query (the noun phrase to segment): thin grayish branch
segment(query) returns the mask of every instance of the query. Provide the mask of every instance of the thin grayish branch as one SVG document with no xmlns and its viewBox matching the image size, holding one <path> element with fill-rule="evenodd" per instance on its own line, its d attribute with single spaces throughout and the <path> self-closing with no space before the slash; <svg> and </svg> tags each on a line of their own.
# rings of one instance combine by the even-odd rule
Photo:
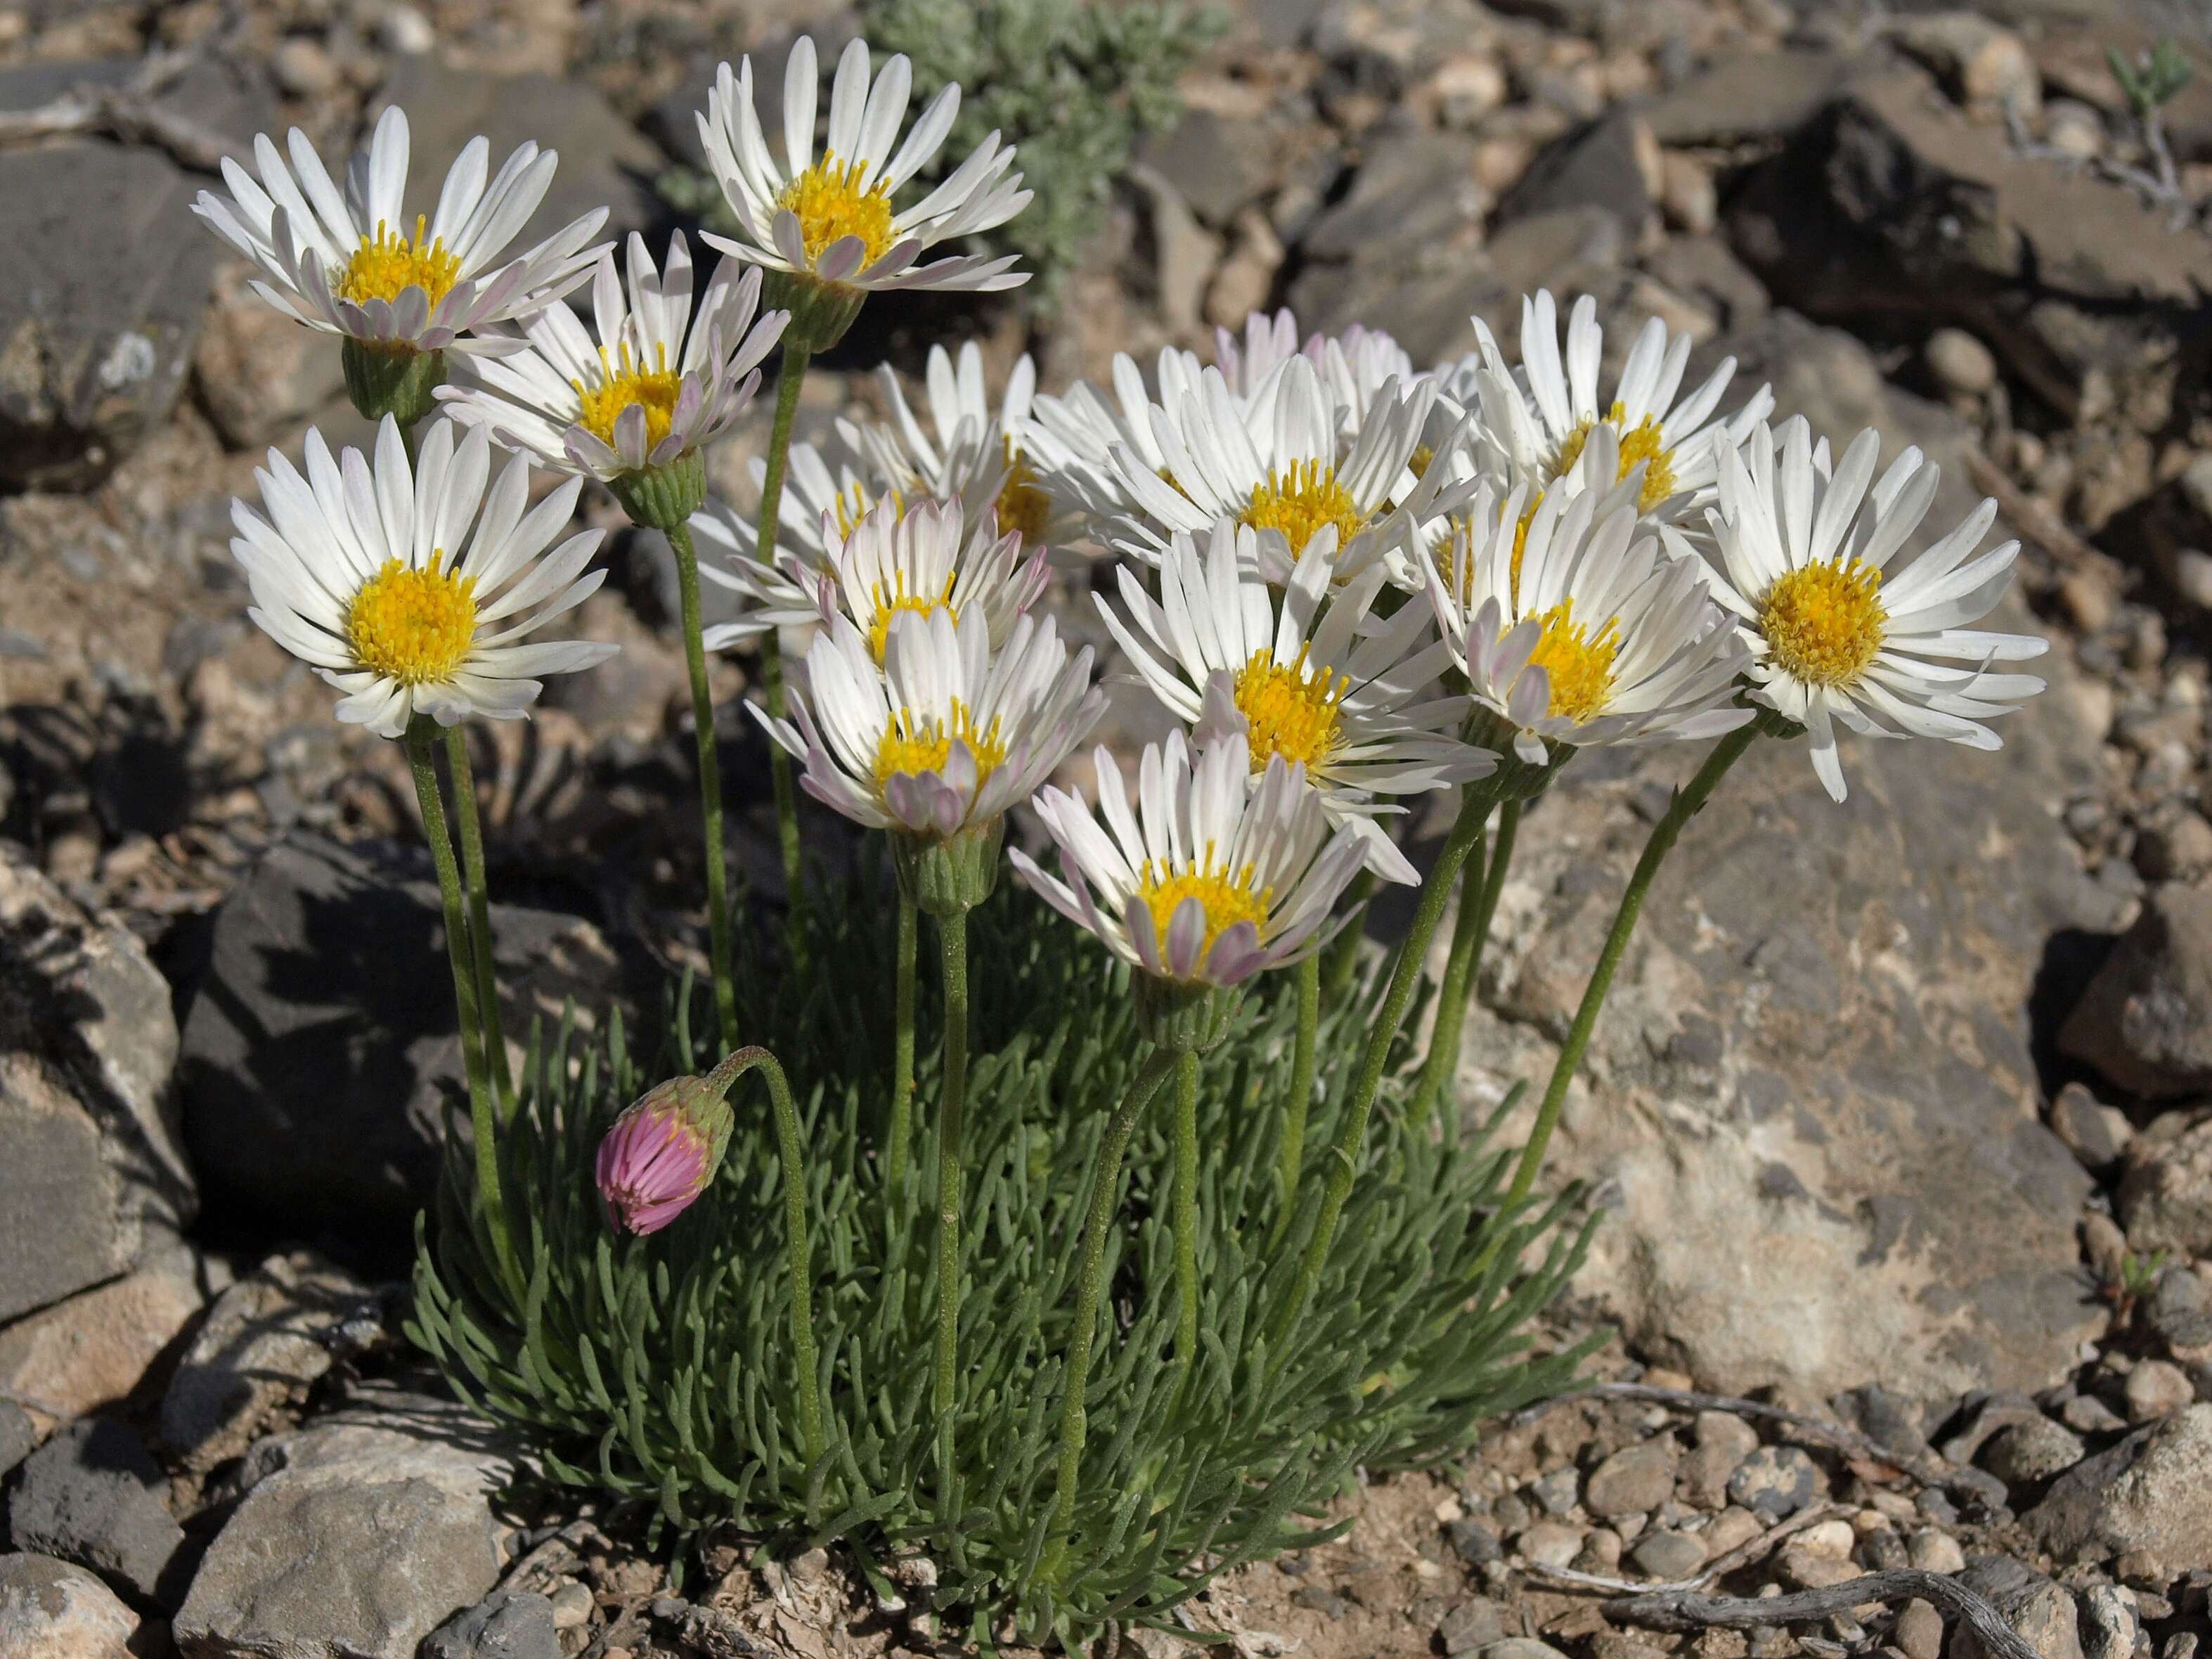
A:
<svg viewBox="0 0 2212 1659">
<path fill-rule="evenodd" d="M 1796 1623 L 1824 1619 L 1870 1603 L 1888 1605 L 1915 1599 L 1924 1600 L 1960 1620 L 1996 1659 L 2040 1659 L 2034 1650 L 2010 1627 L 1991 1602 L 1949 1577 L 1915 1568 L 1876 1571 L 1831 1587 L 1768 1597 L 1720 1597 L 1672 1589 L 1620 1597 L 1600 1604 L 1607 1618 L 1653 1629 L 1682 1631 L 1716 1626 L 1739 1629 Z"/>
</svg>

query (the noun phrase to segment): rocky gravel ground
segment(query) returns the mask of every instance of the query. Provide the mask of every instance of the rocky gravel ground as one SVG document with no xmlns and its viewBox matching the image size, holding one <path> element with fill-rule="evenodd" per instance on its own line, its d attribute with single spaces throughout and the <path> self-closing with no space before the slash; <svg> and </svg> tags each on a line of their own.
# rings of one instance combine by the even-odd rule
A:
<svg viewBox="0 0 2212 1659">
<path fill-rule="evenodd" d="M 1850 1603 L 1808 1619 L 1680 1630 L 1626 1599 L 1662 1586 L 1758 1598 L 1914 1568 L 1973 1589 L 2045 1659 L 2192 1659 L 2212 1625 L 2212 799 L 2204 737 L 2212 620 L 2211 58 L 2202 6 L 1995 0 L 1971 9 L 1715 0 L 1241 0 L 1171 131 L 1146 142 L 1051 316 L 998 305 L 886 321 L 810 382 L 807 422 L 870 404 L 876 355 L 913 368 L 933 330 L 974 335 L 996 365 L 1034 349 L 1048 388 L 1287 303 L 1304 328 L 1387 327 L 1422 362 L 1456 354 L 1537 284 L 1595 294 L 1607 322 L 1659 315 L 1838 438 L 1871 420 L 1942 462 L 1950 512 L 1990 493 L 2027 547 L 2020 624 L 2053 635 L 2052 692 L 2007 724 L 2002 753 L 1869 751 L 1839 811 L 1791 756 L 1751 762 L 1688 837 L 1626 967 L 1561 1133 L 1561 1170 L 1591 1180 L 1613 1212 L 1554 1340 L 1612 1324 L 1591 1392 L 1498 1427 L 1463 1468 L 1346 1493 L 1343 1540 L 1222 1580 L 1188 1615 L 1246 1654 L 1984 1659 L 1988 1647 L 1937 1595 Z M 326 691 L 246 623 L 227 499 L 311 422 L 357 442 L 333 351 L 271 315 L 185 210 L 217 152 L 292 122 L 334 149 L 387 100 L 409 106 L 422 168 L 479 131 L 562 151 L 549 222 L 605 200 L 618 230 L 671 223 L 653 181 L 693 155 L 687 114 L 717 58 L 850 21 L 799 1 L 0 0 L 0 125 L 87 89 L 121 89 L 129 119 L 92 135 L 0 149 L 0 1654 L 58 1659 L 553 1659 L 928 1651 L 928 1563 L 879 1599 L 841 1560 L 718 1542 L 673 1585 L 629 1518 L 543 1493 L 521 1456 L 445 1398 L 403 1340 L 404 1256 L 458 1062 L 433 958 L 436 907 L 397 753 L 328 720 Z M 651 999 L 662 974 L 700 961 L 688 718 L 665 549 L 621 528 L 582 630 L 625 647 L 520 729 L 481 732 L 511 1030 L 563 1006 Z M 1663 763 L 1589 764 L 1573 811 L 1533 812 L 1467 1045 L 1469 1103 L 1550 1063 L 1633 849 L 1673 780 Z M 2165 197 L 2104 59 L 2172 31 L 2199 69 L 2166 112 L 2179 191 Z M 741 870 L 771 891 L 764 763 L 732 661 L 716 665 Z M 733 488 L 753 434 L 716 463 Z"/>
</svg>

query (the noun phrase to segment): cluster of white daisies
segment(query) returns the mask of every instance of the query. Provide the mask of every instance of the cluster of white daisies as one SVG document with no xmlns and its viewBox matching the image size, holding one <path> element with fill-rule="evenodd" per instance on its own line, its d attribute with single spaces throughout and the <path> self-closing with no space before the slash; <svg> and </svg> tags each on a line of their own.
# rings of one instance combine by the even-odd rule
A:
<svg viewBox="0 0 2212 1659">
<path fill-rule="evenodd" d="M 690 526 L 749 608 L 707 644 L 802 625 L 813 630 L 790 720 L 765 720 L 817 798 L 858 822 L 931 843 L 982 830 L 1028 799 L 1060 848 L 1059 876 L 1016 852 L 1017 869 L 1046 899 L 1150 974 L 1225 986 L 1314 948 L 1356 872 L 1414 878 L 1389 830 L 1415 796 L 1498 775 L 1533 789 L 1577 748 L 1711 738 L 1753 720 L 1754 702 L 1804 729 L 1820 780 L 1844 798 L 1835 729 L 1997 746 L 1984 722 L 2041 688 L 1996 665 L 2039 654 L 2039 638 L 1974 630 L 2008 585 L 2016 544 L 1978 551 L 1994 507 L 1922 545 L 1937 470 L 1909 448 L 1882 470 L 1871 430 L 1835 459 L 1799 419 L 1772 428 L 1767 393 L 1725 408 L 1733 363 L 1685 392 L 1689 340 L 1649 323 L 1607 390 L 1594 303 L 1580 300 L 1562 328 L 1550 294 L 1524 303 L 1517 369 L 1481 323 L 1465 360 L 1419 371 L 1386 334 L 1300 337 L 1287 313 L 1220 335 L 1212 361 L 1164 350 L 1151 375 L 1118 356 L 1109 387 L 1039 396 L 1025 357 L 994 403 L 976 349 L 933 349 L 919 407 L 886 368 L 887 421 L 839 423 L 823 447 L 796 446 L 774 536 L 710 500 Z M 592 214 L 519 255 L 509 246 L 546 193 L 556 157 L 526 145 L 489 180 L 481 138 L 454 163 L 432 213 L 408 217 L 406 121 L 389 112 L 339 187 L 296 131 L 287 158 L 265 137 L 198 210 L 258 266 L 270 301 L 358 350 L 452 355 L 435 417 L 406 437 L 388 420 L 371 458 L 308 437 L 305 474 L 274 453 L 259 479 L 266 513 L 235 512 L 258 623 L 346 694 L 338 715 L 396 737 L 414 720 L 520 714 L 546 675 L 587 667 L 608 647 L 527 637 L 592 592 L 595 533 L 565 537 L 582 476 L 614 483 L 696 456 L 744 414 L 787 313 L 757 311 L 764 269 L 781 292 L 1012 287 L 1023 272 L 939 246 L 1006 222 L 1030 199 L 996 135 L 907 207 L 896 200 L 942 146 L 959 97 L 948 88 L 907 128 L 908 65 L 851 46 L 837 66 L 818 155 L 813 49 L 803 41 L 790 59 L 779 153 L 755 113 L 750 64 L 722 72 L 699 124 L 739 235 L 702 290 L 680 234 L 659 266 L 636 235 L 620 260 Z M 1048 783 L 1103 709 L 1089 650 L 1073 651 L 1041 605 L 1052 568 L 1111 561 L 1097 608 L 1139 679 L 1188 729 L 1143 752 L 1133 800 L 1114 756 L 1098 750 L 1097 811 Z M 528 508 L 531 464 L 570 480 Z M 494 446 L 518 453 L 488 489 Z M 588 319 L 567 301 L 588 283 Z"/>
</svg>

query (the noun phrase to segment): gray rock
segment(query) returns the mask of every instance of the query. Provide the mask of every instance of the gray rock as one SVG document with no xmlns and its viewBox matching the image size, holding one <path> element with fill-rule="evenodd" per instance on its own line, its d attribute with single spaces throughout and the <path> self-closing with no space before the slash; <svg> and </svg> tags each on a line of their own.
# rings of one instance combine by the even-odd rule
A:
<svg viewBox="0 0 2212 1659">
<path fill-rule="evenodd" d="M 0 1395 L 22 1407 L 40 1438 L 66 1421 L 131 1395 L 149 1367 L 228 1279 L 186 1244 L 167 1245 L 137 1270 L 0 1328 Z"/>
<path fill-rule="evenodd" d="M 1497 221 L 1502 225 L 1565 208 L 1595 206 L 1613 216 L 1632 237 L 1653 216 L 1654 205 L 1640 149 L 1653 150 L 1650 134 L 1636 114 L 1616 111 L 1558 139 L 1540 151 L 1498 206 Z"/>
<path fill-rule="evenodd" d="M 1480 1659 L 1566 1659 L 1559 1650 L 1533 1638 L 1510 1637 L 1480 1650 Z"/>
<path fill-rule="evenodd" d="M 2166 1576 L 2212 1566 L 2212 1405 L 2198 1404 L 2135 1433 L 2062 1475 L 2042 1502 L 2024 1516 L 2027 1523 L 2054 1556 L 2092 1562 L 2125 1552 L 2139 1552 Z"/>
<path fill-rule="evenodd" d="M 2118 1163 L 2133 1139 L 2133 1128 L 2124 1112 L 2101 1102 L 2079 1081 L 2064 1085 L 2053 1099 L 2050 1114 L 2051 1127 L 2088 1170 L 2101 1174 Z"/>
<path fill-rule="evenodd" d="M 1444 1531 L 1455 1551 L 1467 1565 L 1478 1569 L 1503 1557 L 1503 1548 L 1496 1528 L 1480 1521 L 1468 1518 L 1449 1523 Z"/>
<path fill-rule="evenodd" d="M 1726 1504 L 1728 1483 L 1738 1468 L 1759 1445 L 1758 1435 L 1750 1425 L 1731 1413 L 1710 1410 L 1698 1413 L 1695 1425 L 1695 1444 L 1681 1462 L 1680 1477 L 1685 1500 L 1702 1509 L 1718 1510 Z"/>
<path fill-rule="evenodd" d="M 1679 236 L 1671 238 L 1644 263 L 1650 274 L 1675 292 L 1710 310 L 1726 330 L 1741 331 L 1759 325 L 1772 307 L 1765 288 L 1719 236 Z"/>
<path fill-rule="evenodd" d="M 1630 1557 L 1639 1570 L 1655 1579 L 1671 1583 L 1686 1579 L 1704 1565 L 1707 1556 L 1705 1547 L 1695 1535 L 1671 1530 L 1654 1531 L 1638 1541 Z"/>
<path fill-rule="evenodd" d="M 1551 1472 L 1530 1484 L 1528 1489 L 1544 1514 L 1554 1516 L 1565 1516 L 1575 1508 L 1579 1494 L 1580 1482 L 1576 1470 L 1570 1465 Z"/>
<path fill-rule="evenodd" d="M 1925 344 L 1924 354 L 1929 370 L 1944 391 L 1971 397 L 1985 396 L 1998 382 L 1996 360 L 1985 344 L 1964 330 L 1947 326 L 1933 331 Z"/>
<path fill-rule="evenodd" d="M 520 1455 L 510 1437 L 453 1400 L 378 1382 L 356 1386 L 342 1401 L 301 1428 L 260 1440 L 244 1456 L 236 1478 L 240 1487 L 250 1490 L 271 1479 L 297 1477 L 331 1482 L 384 1483 L 416 1480 L 459 1497 L 486 1497 L 513 1484 L 520 1466 Z"/>
<path fill-rule="evenodd" d="M 1909 1460 L 1925 1456 L 1930 1449 L 1911 1403 L 1881 1383 L 1872 1383 L 1839 1396 L 1838 1403 L 1869 1437 L 1887 1450 Z"/>
<path fill-rule="evenodd" d="M 183 1587 L 173 1570 L 185 1534 L 158 1495 L 165 1480 L 135 1431 L 112 1419 L 88 1418 L 71 1424 L 28 1458 L 8 1508 L 9 1534 L 16 1547 L 96 1571 L 113 1586 L 142 1600 L 173 1606 Z"/>
<path fill-rule="evenodd" d="M 2068 1590 L 2008 1556 L 1975 1557 L 1960 1577 L 1961 1583 L 1990 1601 L 2014 1631 L 2045 1659 L 2082 1659 L 2075 1603 Z M 1963 1621 L 1954 1626 L 1948 1659 L 1993 1659 L 1987 1648 Z"/>
<path fill-rule="evenodd" d="M 125 1272 L 197 1212 L 197 1188 L 183 1153 L 168 1080 L 179 1047 L 167 984 L 136 937 L 118 921 L 94 920 L 69 899 L 12 843 L 0 842 L 0 1322 Z"/>
<path fill-rule="evenodd" d="M 2008 1428 L 1993 1437 L 1983 1452 L 1984 1467 L 2008 1485 L 2033 1485 L 2055 1477 L 2081 1461 L 2087 1450 L 2079 1436 L 2051 1419 L 2042 1416 Z"/>
<path fill-rule="evenodd" d="M 1763 1446 L 1746 1458 L 1729 1480 L 1727 1493 L 1732 1501 L 1771 1523 L 1785 1519 L 1811 1504 L 1817 1490 L 1817 1468 L 1805 1451 L 1792 1446 Z"/>
<path fill-rule="evenodd" d="M 1907 1602 L 1899 1613 L 1893 1631 L 1893 1638 L 1908 1659 L 1937 1659 L 1942 1649 L 1943 1629 L 1942 1616 L 1931 1603 L 1916 1598 Z"/>
<path fill-rule="evenodd" d="M 2171 1350 L 2212 1347 L 2212 1296 L 2209 1296 L 2203 1278 L 2193 1269 L 2173 1266 L 2162 1273 L 2145 1312 L 2151 1328 Z"/>
<path fill-rule="evenodd" d="M 697 116 L 705 110 L 720 64 L 727 55 L 734 74 L 737 66 L 735 54 L 711 53 L 693 59 L 676 88 L 655 101 L 640 119 L 643 131 L 676 162 L 696 168 L 707 167 L 706 151 L 698 134 Z M 744 47 L 751 64 L 754 105 L 766 133 L 781 133 L 783 93 L 790 54 L 799 34 L 787 32 Z M 818 68 L 826 75 L 833 71 L 842 49 L 859 31 L 858 19 L 850 9 L 813 8 L 804 31 L 815 41 Z"/>
<path fill-rule="evenodd" d="M 267 1259 L 258 1270 L 228 1290 L 210 1310 L 174 1372 L 162 1401 L 161 1437 L 191 1468 L 204 1470 L 242 1452 L 273 1411 L 300 1398 L 331 1365 L 331 1340 L 337 1328 L 375 1305 L 368 1288 L 313 1251 L 297 1250 Z"/>
<path fill-rule="evenodd" d="M 132 1659 L 141 1620 L 97 1577 L 80 1568 L 31 1553 L 0 1554 L 0 1651 L 13 1659 Z"/>
<path fill-rule="evenodd" d="M 587 83 L 538 74 L 508 76 L 447 67 L 434 53 L 399 58 L 380 91 L 380 105 L 396 104 L 408 110 L 412 133 L 413 179 L 438 179 L 465 143 L 479 134 L 489 137 L 494 170 L 525 140 L 559 153 L 559 166 L 548 195 L 511 245 L 519 252 L 549 237 L 585 212 L 604 204 L 611 210 L 600 235 L 618 240 L 654 224 L 661 210 L 653 182 L 667 161 L 659 147 L 617 113 L 601 93 Z"/>
<path fill-rule="evenodd" d="M 39 1443 L 37 1428 L 30 1414 L 13 1401 L 0 1401 L 0 1478 L 6 1476 L 30 1454 Z"/>
<path fill-rule="evenodd" d="M 1629 239 L 1620 218 L 1599 205 L 1571 204 L 1538 213 L 1530 213 L 1498 228 L 1485 247 L 1498 282 L 1517 307 L 1519 295 L 1555 282 L 1563 291 L 1591 288 L 1623 261 L 1629 250 Z M 1500 338 L 1518 338 L 1515 329 L 1508 328 Z"/>
<path fill-rule="evenodd" d="M 1983 1447 L 1997 1434 L 2011 1426 L 2028 1425 L 2043 1420 L 2041 1408 L 2032 1396 L 2015 1392 L 2002 1392 L 1983 1396 L 1973 1407 L 1960 1429 L 1943 1440 L 1941 1449 L 1942 1456 L 1954 1463 L 1965 1464 L 1978 1457 Z"/>
<path fill-rule="evenodd" d="M 1460 1655 L 1486 1649 L 1504 1638 L 1504 1613 L 1496 1602 L 1482 1598 L 1474 1598 L 1454 1606 L 1442 1619 L 1436 1633 L 1446 1655 Z"/>
<path fill-rule="evenodd" d="M 432 1190 L 448 1100 L 458 1097 L 461 1075 L 451 984 L 445 971 L 441 911 L 424 856 L 382 842 L 339 843 L 300 831 L 271 847 L 216 914 L 209 964 L 186 1015 L 179 1073 L 189 1141 L 204 1176 L 258 1213 L 300 1226 L 328 1231 L 337 1215 L 360 1232 L 402 1236 Z M 532 1018 L 556 1023 L 568 997 L 597 1018 L 619 993 L 618 963 L 595 927 L 575 916 L 495 904 L 492 913 L 509 1048 L 526 1038 Z"/>
<path fill-rule="evenodd" d="M 1585 1490 L 1584 1503 L 1592 1514 L 1608 1519 L 1631 1514 L 1647 1514 L 1659 1508 L 1673 1494 L 1678 1450 L 1671 1436 L 1659 1435 L 1620 1449 L 1606 1458 L 1591 1472 Z"/>
<path fill-rule="evenodd" d="M 543 1594 L 501 1589 L 451 1619 L 425 1638 L 420 1650 L 421 1659 L 561 1659 L 562 1649 L 551 1601 Z"/>
<path fill-rule="evenodd" d="M 2141 1255 L 2164 1250 L 2191 1255 L 2212 1254 L 2212 1119 L 2208 1119 L 2162 1139 L 2146 1134 L 2131 1144 L 2121 1179 L 2118 1200 L 2130 1247 Z"/>
<path fill-rule="evenodd" d="M 1852 59 L 1822 51 L 1786 50 L 1750 52 L 1719 57 L 1643 108 L 1643 116 L 1659 143 L 1671 147 L 1735 143 L 1747 139 L 1779 139 L 1795 131 L 1834 96 L 1856 67 Z"/>
<path fill-rule="evenodd" d="M 2138 1643 L 2143 1639 L 2142 1625 L 2133 1593 L 2122 1586 L 2100 1583 L 2089 1586 L 2081 1595 L 2084 1659 L 2132 1659 Z"/>
<path fill-rule="evenodd" d="M 2134 1093 L 2160 1100 L 2212 1090 L 2212 887 L 2165 885 L 2152 890 L 2135 925 L 2121 938 L 2060 1030 L 2061 1051 L 2095 1067 L 2112 1083 Z"/>
<path fill-rule="evenodd" d="M 1285 124 L 1262 118 L 1241 118 L 1204 107 L 1193 107 L 1170 130 L 1145 137 L 1132 159 L 1173 180 L 1192 210 L 1206 223 L 1218 228 L 1228 227 L 1240 211 L 1272 192 L 1284 178 L 1286 157 L 1297 136 Z"/>
<path fill-rule="evenodd" d="M 2164 1359 L 2148 1358 L 2140 1360 L 2128 1376 L 2124 1390 L 2130 1422 L 2142 1424 L 2168 1418 L 2192 1403 L 2195 1393 L 2190 1376 L 2181 1367 Z"/>
<path fill-rule="evenodd" d="M 481 1496 L 460 1496 L 424 1480 L 336 1479 L 301 1472 L 268 1479 L 247 1495 L 210 1546 L 172 1627 L 179 1646 L 188 1654 L 258 1659 L 414 1659 L 418 1643 L 457 1608 L 474 1602 L 491 1588 L 499 1570 L 490 1514 Z"/>
<path fill-rule="evenodd" d="M 1474 183 L 1474 142 L 1462 135 L 1410 130 L 1385 138 L 1375 144 L 1343 199 L 1328 210 L 1308 230 L 1302 245 L 1309 258 L 1382 266 L 1395 263 L 1416 249 L 1446 246 L 1479 223 L 1483 205 Z"/>
<path fill-rule="evenodd" d="M 1777 1384 L 1820 1400 L 1874 1380 L 1917 1399 L 1993 1386 L 2040 1389 L 2069 1368 L 2104 1316 L 2081 1285 L 2076 1225 L 2090 1178 L 2039 1117 L 2043 1093 L 2025 1013 L 2053 935 L 2109 925 L 2110 912 L 2041 805 L 2094 786 L 2097 746 L 2067 709 L 2069 665 L 2057 661 L 2055 690 L 2006 722 L 2003 750 L 1986 756 L 1921 743 L 1848 744 L 1849 801 L 1830 803 L 1798 746 L 1756 745 L 1675 848 L 1644 915 L 1552 1146 L 1554 1170 L 1602 1186 L 1612 1202 L 1577 1284 L 1603 1303 L 1638 1351 L 1729 1394 Z M 1465 1049 L 1476 1097 L 1495 1099 L 1516 1079 L 1546 1076 L 1649 827 L 1636 803 L 1687 777 L 1694 754 L 1580 757 L 1570 821 L 1523 839 Z M 1692 359 L 1692 382 L 1724 353 L 1739 358 L 1735 400 L 1771 380 L 1782 414 L 1803 413 L 1838 445 L 1870 423 L 1941 462 L 1945 488 L 1928 522 L 1948 528 L 1975 505 L 1964 461 L 1969 434 L 1947 410 L 1893 390 L 1858 342 L 1778 310 L 1754 331 L 1709 342 Z M 1911 961 L 1911 985 L 1864 969 L 1872 957 Z M 1995 626 L 2035 628 L 2024 608 L 2008 606 Z M 1698 1037 L 1694 1062 L 1673 1058 L 1677 1037 Z"/>
</svg>

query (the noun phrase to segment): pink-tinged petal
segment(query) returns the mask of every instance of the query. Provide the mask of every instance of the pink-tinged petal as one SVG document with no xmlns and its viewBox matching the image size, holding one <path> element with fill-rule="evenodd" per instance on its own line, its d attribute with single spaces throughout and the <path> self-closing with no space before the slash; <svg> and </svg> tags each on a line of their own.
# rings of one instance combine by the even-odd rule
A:
<svg viewBox="0 0 2212 1659">
<path fill-rule="evenodd" d="M 1180 901 L 1170 918 L 1167 934 L 1165 955 L 1170 976 L 1178 980 L 1191 980 L 1199 971 L 1206 929 L 1206 912 L 1203 902 L 1193 895 Z"/>
<path fill-rule="evenodd" d="M 1267 954 L 1261 946 L 1256 925 L 1249 920 L 1238 921 L 1221 933 L 1208 955 L 1205 972 L 1206 978 L 1220 986 L 1234 986 L 1243 983 L 1264 964 Z"/>
</svg>

